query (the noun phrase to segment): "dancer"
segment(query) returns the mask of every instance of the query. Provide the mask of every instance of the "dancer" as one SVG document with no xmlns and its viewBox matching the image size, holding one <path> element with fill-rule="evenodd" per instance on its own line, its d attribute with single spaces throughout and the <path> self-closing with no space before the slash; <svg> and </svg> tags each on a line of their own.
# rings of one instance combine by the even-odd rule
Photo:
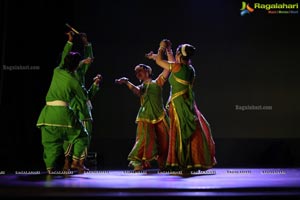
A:
<svg viewBox="0 0 300 200">
<path fill-rule="evenodd" d="M 142 84 L 137 86 L 132 83 L 125 77 L 116 80 L 116 83 L 120 84 L 124 84 L 136 95 L 140 98 L 140 107 L 136 119 L 137 126 L 136 133 L 136 141 L 131 151 L 128 156 L 129 163 L 129 167 L 133 167 L 134 171 L 138 171 L 152 167 L 150 163 L 153 160 L 157 160 L 158 166 L 162 171 L 165 167 L 168 149 L 168 142 L 169 120 L 163 105 L 162 92 L 162 88 L 169 74 L 169 70 L 165 70 L 153 81 L 151 77 L 152 73 L 152 68 L 144 64 L 140 64 L 135 67 L 136 78 L 142 82 Z"/>
<path fill-rule="evenodd" d="M 85 84 L 85 76 L 94 58 L 92 48 L 92 44 L 88 41 L 86 33 L 79 33 L 81 39 L 84 46 L 84 58 L 89 62 L 80 63 L 78 68 L 74 73 L 75 78 L 79 81 L 84 92 L 86 96 L 87 100 L 86 112 L 77 112 L 79 118 L 82 122 L 88 134 L 88 143 L 86 148 L 84 152 L 80 158 L 80 163 L 83 167 L 85 171 L 89 170 L 85 165 L 85 161 L 87 156 L 88 150 L 91 143 L 92 131 L 92 124 L 93 120 L 92 113 L 92 105 L 91 101 L 99 90 L 99 84 L 103 77 L 99 74 L 93 78 L 94 82 L 87 91 Z M 71 167 L 70 162 L 72 155 L 73 148 L 72 143 L 68 143 L 67 140 L 64 145 L 65 159 L 64 170 L 70 170 Z M 70 106 L 72 109 L 76 111 L 78 107 L 77 105 L 77 101 L 71 101 Z"/>
<path fill-rule="evenodd" d="M 181 170 L 188 173 L 193 170 L 206 170 L 211 168 L 216 164 L 215 153 L 215 144 L 212 137 L 210 126 L 198 109 L 195 101 L 195 97 L 193 89 L 193 85 L 195 80 L 195 71 L 191 63 L 191 58 L 196 48 L 189 44 L 182 44 L 177 47 L 175 58 L 175 62 L 171 62 L 163 59 L 163 55 L 167 48 L 165 43 L 161 42 L 155 60 L 157 64 L 165 70 L 169 70 L 171 73 L 169 77 L 169 81 L 171 88 L 169 99 L 167 104 L 169 112 L 170 121 L 169 144 L 169 150 L 166 164 L 169 169 L 176 170 Z"/>
<path fill-rule="evenodd" d="M 88 140 L 88 136 L 82 124 L 78 119 L 78 117 L 74 111 L 69 107 L 70 101 L 76 101 L 78 111 L 84 113 L 86 112 L 86 103 L 87 99 L 78 81 L 74 76 L 74 72 L 77 68 L 80 62 L 87 63 L 90 61 L 86 60 L 80 61 L 81 55 L 77 52 L 70 52 L 73 38 L 73 32 L 67 33 L 69 39 L 64 48 L 61 59 L 62 60 L 60 65 L 54 69 L 54 71 L 50 87 L 46 96 L 46 104 L 41 112 L 37 122 L 37 127 L 41 129 L 42 135 L 42 143 L 44 150 L 44 160 L 48 173 L 50 173 L 59 168 L 58 161 L 63 150 L 64 141 L 68 141 L 69 143 L 73 144 L 74 148 L 72 159 L 72 164 L 73 168 L 78 170 L 79 174 L 84 172 L 83 166 L 78 162 L 86 147 Z"/>
</svg>

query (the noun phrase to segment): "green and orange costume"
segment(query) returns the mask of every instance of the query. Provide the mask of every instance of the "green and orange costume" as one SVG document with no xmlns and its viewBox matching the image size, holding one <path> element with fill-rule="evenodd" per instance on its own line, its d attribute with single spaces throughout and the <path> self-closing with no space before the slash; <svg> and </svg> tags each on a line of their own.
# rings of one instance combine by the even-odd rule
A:
<svg viewBox="0 0 300 200">
<path fill-rule="evenodd" d="M 198 109 L 196 104 L 193 89 L 193 85 L 195 78 L 195 73 L 194 68 L 190 65 L 181 65 L 178 72 L 170 72 L 169 81 L 171 88 L 169 100 L 167 105 L 169 108 L 170 125 L 169 146 L 169 150 L 166 164 L 168 168 L 179 170 L 206 170 L 213 167 L 216 163 L 215 154 L 215 144 L 211 132 L 210 125 Z M 170 64 L 170 69 L 174 68 L 174 64 Z"/>
<path fill-rule="evenodd" d="M 169 119 L 164 108 L 162 96 L 162 86 L 166 81 L 162 74 L 157 79 L 147 83 L 143 83 L 143 84 L 139 86 L 141 94 L 140 99 L 140 107 L 136 119 L 137 127 L 135 144 L 128 156 L 128 160 L 130 161 L 129 165 L 134 167 L 138 166 L 142 166 L 143 169 L 151 167 L 150 162 L 157 159 L 159 169 L 160 168 L 164 168 L 167 156 L 168 150 L 168 141 L 169 123 Z"/>
</svg>

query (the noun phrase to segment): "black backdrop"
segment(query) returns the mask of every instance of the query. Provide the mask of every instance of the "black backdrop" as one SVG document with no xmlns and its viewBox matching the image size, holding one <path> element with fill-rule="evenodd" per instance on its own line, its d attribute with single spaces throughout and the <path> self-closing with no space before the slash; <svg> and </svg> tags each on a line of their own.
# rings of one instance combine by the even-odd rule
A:
<svg viewBox="0 0 300 200">
<path fill-rule="evenodd" d="M 53 68 L 57 66 L 59 55 L 67 39 L 65 23 L 69 23 L 82 32 L 86 32 L 93 45 L 95 60 L 87 74 L 87 85 L 92 84 L 92 79 L 98 72 L 104 77 L 101 88 L 94 101 L 94 128 L 92 150 L 99 153 L 106 167 L 125 166 L 127 154 L 132 146 L 135 138 L 135 119 L 140 100 L 122 86 L 113 84 L 116 77 L 127 76 L 133 83 L 138 84 L 133 72 L 135 64 L 144 63 L 152 66 L 155 75 L 159 74 L 161 70 L 155 63 L 144 58 L 144 54 L 151 50 L 156 51 L 161 39 L 167 38 L 172 41 L 174 50 L 180 43 L 192 43 L 197 49 L 193 62 L 197 76 L 195 86 L 196 100 L 199 108 L 211 125 L 217 147 L 217 153 L 221 167 L 230 163 L 239 163 L 243 166 L 263 163 L 250 156 L 254 149 L 261 149 L 255 153 L 265 153 L 262 159 L 266 164 L 265 158 L 272 154 L 272 159 L 278 157 L 278 151 L 283 159 L 289 157 L 289 162 L 280 159 L 275 163 L 299 165 L 297 146 L 300 138 L 298 122 L 299 118 L 299 38 L 299 14 L 271 15 L 257 10 L 249 15 L 240 16 L 241 1 L 199 1 L 195 0 L 179 1 L 75 1 L 29 1 L 1 0 L 1 89 L 0 93 L 1 113 L 1 158 L 7 161 L 2 168 L 17 168 L 22 166 L 37 167 L 41 165 L 42 149 L 40 142 L 40 132 L 35 126 L 39 113 L 45 103 L 45 97 L 51 80 Z M 38 66 L 37 70 L 8 70 L 7 66 Z M 267 110 L 261 109 L 239 110 L 240 106 L 254 106 L 269 106 Z M 164 91 L 165 102 L 168 96 L 169 85 L 165 84 Z M 233 152 L 237 154 L 235 162 L 231 162 L 228 157 Z M 74 50 L 82 51 L 81 46 L 75 44 Z"/>
</svg>

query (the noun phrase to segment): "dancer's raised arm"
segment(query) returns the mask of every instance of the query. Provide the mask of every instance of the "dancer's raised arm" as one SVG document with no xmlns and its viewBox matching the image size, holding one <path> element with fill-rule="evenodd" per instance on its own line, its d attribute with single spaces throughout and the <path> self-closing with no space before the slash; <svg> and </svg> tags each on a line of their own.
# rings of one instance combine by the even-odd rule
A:
<svg viewBox="0 0 300 200">
<path fill-rule="evenodd" d="M 140 96 L 140 88 L 136 86 L 132 83 L 130 82 L 128 78 L 124 77 L 118 79 L 117 80 L 116 78 L 115 83 L 120 84 L 125 84 L 128 88 L 128 89 L 132 91 L 135 95 Z"/>
</svg>

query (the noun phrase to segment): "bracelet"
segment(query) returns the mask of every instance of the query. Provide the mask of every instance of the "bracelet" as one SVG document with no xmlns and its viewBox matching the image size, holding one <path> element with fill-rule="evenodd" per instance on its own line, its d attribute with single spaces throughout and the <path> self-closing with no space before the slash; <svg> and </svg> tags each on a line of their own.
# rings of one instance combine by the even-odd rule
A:
<svg viewBox="0 0 300 200">
<path fill-rule="evenodd" d="M 168 79 L 166 78 L 162 75 L 160 77 L 164 82 Z"/>
<path fill-rule="evenodd" d="M 172 72 L 173 67 L 171 63 L 169 65 L 169 71 Z"/>
</svg>

